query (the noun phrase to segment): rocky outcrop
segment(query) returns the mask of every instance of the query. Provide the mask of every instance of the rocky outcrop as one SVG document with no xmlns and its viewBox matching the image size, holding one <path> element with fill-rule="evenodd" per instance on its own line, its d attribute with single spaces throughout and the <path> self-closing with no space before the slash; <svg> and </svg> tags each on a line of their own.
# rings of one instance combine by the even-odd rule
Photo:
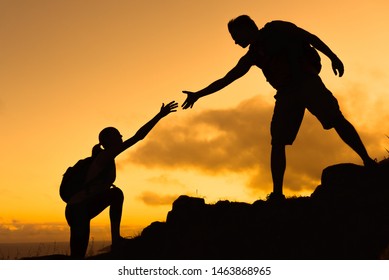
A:
<svg viewBox="0 0 389 280">
<path fill-rule="evenodd" d="M 352 164 L 342 164 L 329 167 L 323 171 L 322 182 L 310 197 L 289 198 L 283 201 L 267 201 L 259 200 L 251 204 L 238 202 L 220 201 L 215 204 L 206 204 L 204 199 L 185 196 L 179 196 L 172 206 L 172 210 L 167 214 L 166 222 L 155 222 L 145 228 L 140 236 L 130 240 L 119 250 L 94 257 L 105 259 L 372 259 L 389 258 L 388 246 L 389 242 L 389 163 L 386 159 L 375 170 Z"/>
</svg>

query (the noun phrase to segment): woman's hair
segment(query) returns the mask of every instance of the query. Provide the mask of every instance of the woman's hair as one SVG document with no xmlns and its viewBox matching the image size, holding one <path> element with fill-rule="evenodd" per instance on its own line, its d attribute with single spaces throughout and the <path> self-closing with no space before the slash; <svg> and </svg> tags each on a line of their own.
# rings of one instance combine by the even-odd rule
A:
<svg viewBox="0 0 389 280">
<path fill-rule="evenodd" d="M 100 143 L 98 144 L 96 144 L 92 149 L 92 157 L 96 157 L 99 153 L 103 151 L 103 150 Z"/>
<path fill-rule="evenodd" d="M 258 30 L 258 28 L 255 22 L 247 15 L 241 15 L 236 18 L 231 20 L 228 24 L 228 28 L 230 32 L 233 31 L 237 30 L 246 29 Z"/>
</svg>

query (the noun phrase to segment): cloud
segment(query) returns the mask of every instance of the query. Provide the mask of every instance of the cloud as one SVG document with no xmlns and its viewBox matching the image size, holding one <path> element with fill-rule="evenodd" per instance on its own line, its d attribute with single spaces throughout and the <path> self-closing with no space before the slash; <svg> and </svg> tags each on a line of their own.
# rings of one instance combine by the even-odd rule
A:
<svg viewBox="0 0 389 280">
<path fill-rule="evenodd" d="M 246 186 L 253 190 L 263 189 L 264 185 L 271 183 L 270 162 L 270 123 L 273 107 L 262 102 L 259 96 L 245 101 L 233 108 L 220 110 L 208 110 L 197 113 L 191 117 L 184 118 L 178 123 L 172 125 L 166 122 L 155 129 L 154 135 L 146 140 L 130 153 L 127 159 L 132 163 L 152 168 L 159 168 L 175 170 L 192 169 L 208 174 L 221 175 L 226 172 L 238 173 L 248 177 Z M 307 111 L 298 136 L 293 146 L 287 148 L 287 168 L 284 187 L 293 191 L 298 191 L 315 188 L 318 184 L 322 170 L 327 166 L 341 162 L 352 162 L 356 159 L 350 148 L 342 142 L 334 130 L 327 131 L 323 129 L 317 119 Z M 153 195 L 149 194 L 144 196 L 145 199 L 151 197 L 149 202 L 153 203 Z M 372 135 L 369 139 L 370 143 L 376 142 L 377 138 Z"/>
<path fill-rule="evenodd" d="M 260 137 L 268 138 L 271 107 L 266 107 L 255 99 L 242 103 L 236 108 L 228 110 L 208 110 L 195 115 L 195 117 L 186 119 L 178 124 L 172 126 L 166 125 L 158 127 L 155 133 L 129 155 L 129 160 L 133 163 L 140 164 L 149 167 L 192 168 L 199 169 L 208 173 L 215 173 L 223 171 L 241 171 L 251 167 L 258 163 L 256 154 Z"/>
<path fill-rule="evenodd" d="M 148 182 L 159 185 L 170 186 L 170 187 L 173 186 L 184 188 L 185 186 L 185 184 L 179 180 L 172 178 L 168 175 L 164 174 L 161 175 L 152 177 L 148 179 Z"/>
<path fill-rule="evenodd" d="M 177 199 L 179 195 L 162 195 L 152 192 L 146 191 L 142 193 L 138 198 L 142 201 L 147 205 L 152 206 L 157 206 L 170 205 Z"/>
<path fill-rule="evenodd" d="M 14 220 L 12 222 L 0 224 L 0 242 L 35 242 L 45 240 L 49 242 L 52 241 L 61 241 L 68 240 L 69 236 L 69 227 L 65 224 L 50 223 L 46 224 L 34 224 L 24 223 Z"/>
</svg>

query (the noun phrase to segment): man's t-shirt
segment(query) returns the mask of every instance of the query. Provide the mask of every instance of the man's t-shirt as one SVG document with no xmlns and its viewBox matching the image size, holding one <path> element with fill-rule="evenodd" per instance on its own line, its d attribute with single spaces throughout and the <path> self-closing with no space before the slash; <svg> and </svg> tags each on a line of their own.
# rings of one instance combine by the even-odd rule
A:
<svg viewBox="0 0 389 280">
<path fill-rule="evenodd" d="M 249 56 L 254 65 L 261 68 L 268 82 L 277 90 L 290 84 L 297 79 L 312 74 L 317 75 L 321 69 L 320 56 L 314 48 L 299 35 L 300 33 L 297 26 L 292 23 L 283 21 L 273 21 L 268 23 L 261 29 L 258 32 L 256 40 L 252 43 L 246 56 Z"/>
</svg>

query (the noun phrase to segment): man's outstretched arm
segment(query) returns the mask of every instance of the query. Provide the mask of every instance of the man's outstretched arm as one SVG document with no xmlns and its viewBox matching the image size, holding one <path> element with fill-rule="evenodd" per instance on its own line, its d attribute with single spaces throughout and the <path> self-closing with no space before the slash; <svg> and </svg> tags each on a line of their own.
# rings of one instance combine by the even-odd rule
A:
<svg viewBox="0 0 389 280">
<path fill-rule="evenodd" d="M 308 32 L 300 28 L 299 29 L 302 35 L 314 48 L 318 50 L 324 54 L 330 59 L 332 63 L 332 67 L 335 75 L 339 75 L 340 78 L 342 76 L 344 72 L 344 68 L 343 64 L 339 58 L 332 51 L 326 44 L 315 35 Z"/>
<path fill-rule="evenodd" d="M 187 98 L 182 105 L 182 108 L 185 109 L 192 108 L 195 102 L 200 98 L 204 96 L 209 95 L 218 91 L 222 89 L 241 77 L 245 75 L 249 70 L 253 64 L 252 64 L 250 59 L 248 55 L 244 55 L 239 61 L 237 65 L 226 74 L 223 78 L 219 79 L 212 83 L 208 86 L 201 90 L 196 92 L 187 91 L 183 91 L 183 93 L 187 94 Z"/>
</svg>

